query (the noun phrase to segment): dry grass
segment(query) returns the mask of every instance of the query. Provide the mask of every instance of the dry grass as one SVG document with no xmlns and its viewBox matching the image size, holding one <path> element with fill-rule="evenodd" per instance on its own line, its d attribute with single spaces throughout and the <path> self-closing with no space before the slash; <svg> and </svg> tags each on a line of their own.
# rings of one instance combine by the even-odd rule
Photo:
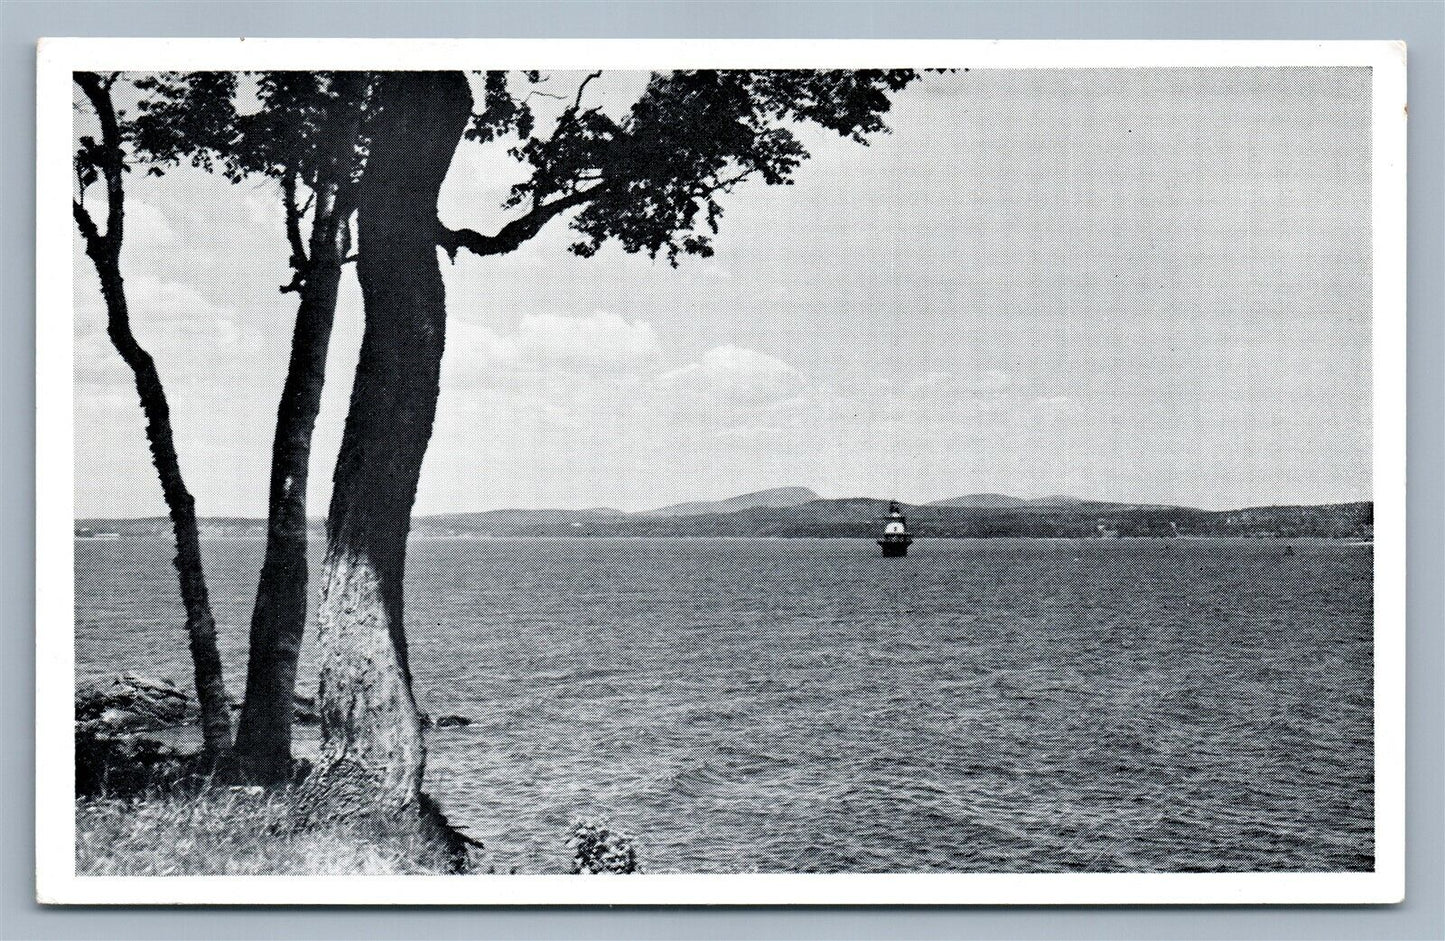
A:
<svg viewBox="0 0 1445 941">
<path fill-rule="evenodd" d="M 95 797 L 76 802 L 76 873 L 82 875 L 166 876 L 179 875 L 372 875 L 443 874 L 450 871 L 446 851 L 416 835 L 401 835 L 368 822 L 339 823 L 298 832 L 293 831 L 289 792 L 212 784 L 190 792 L 182 790 L 153 791 L 139 797 Z"/>
</svg>

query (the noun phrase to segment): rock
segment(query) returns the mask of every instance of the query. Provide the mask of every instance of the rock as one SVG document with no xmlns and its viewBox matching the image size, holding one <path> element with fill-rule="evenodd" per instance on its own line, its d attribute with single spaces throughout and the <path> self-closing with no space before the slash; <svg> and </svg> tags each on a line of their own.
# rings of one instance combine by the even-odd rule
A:
<svg viewBox="0 0 1445 941">
<path fill-rule="evenodd" d="M 440 716 L 434 719 L 430 714 L 423 710 L 419 710 L 419 716 L 424 729 L 470 726 L 473 720 L 464 716 L 452 714 Z"/>
<path fill-rule="evenodd" d="M 314 697 L 295 694 L 293 702 L 293 723 L 308 725 L 320 724 L 320 716 L 316 709 L 316 703 Z"/>
<path fill-rule="evenodd" d="M 102 712 L 97 721 L 101 727 L 119 731 L 144 729 L 150 725 L 145 717 L 126 710 L 114 708 L 107 708 Z"/>
<path fill-rule="evenodd" d="M 75 694 L 75 716 L 78 727 L 99 734 L 153 731 L 196 722 L 198 718 L 196 705 L 188 694 L 166 679 L 157 680 L 126 673 L 97 679 L 80 685 Z M 314 725 L 320 722 L 314 698 L 297 694 L 294 700 L 293 722 L 304 725 Z M 243 707 L 241 700 L 229 699 L 232 712 L 239 712 Z"/>
<path fill-rule="evenodd" d="M 155 680 L 127 673 L 93 680 L 80 686 L 75 692 L 75 718 L 78 725 L 98 731 L 136 731 L 168 728 L 186 722 L 191 709 L 191 698 L 168 680 Z"/>
</svg>

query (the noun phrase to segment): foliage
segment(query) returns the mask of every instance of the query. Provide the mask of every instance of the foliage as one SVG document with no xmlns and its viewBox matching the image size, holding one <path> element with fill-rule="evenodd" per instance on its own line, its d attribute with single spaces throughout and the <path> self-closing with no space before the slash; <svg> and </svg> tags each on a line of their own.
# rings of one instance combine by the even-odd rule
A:
<svg viewBox="0 0 1445 941">
<path fill-rule="evenodd" d="M 487 112 L 495 116 L 491 132 L 512 118 L 522 142 L 510 152 L 532 169 L 530 179 L 514 187 L 507 206 L 530 205 L 533 212 L 585 194 L 585 205 L 571 225 L 583 237 L 571 247 L 577 255 L 591 256 L 610 238 L 627 251 L 666 256 L 675 267 L 679 254 L 709 256 L 723 210 L 717 198 L 753 176 L 770 185 L 786 185 L 808 153 L 787 123 L 812 123 L 866 145 L 868 135 L 887 131 L 882 117 L 890 108 L 889 94 L 902 89 L 918 76 L 912 70 L 755 71 L 703 70 L 654 73 L 645 91 L 622 121 L 614 121 L 598 107 L 582 107 L 589 75 L 546 139 L 529 135 L 530 112 L 516 113 L 494 102 L 494 78 L 488 77 Z"/>
<path fill-rule="evenodd" d="M 604 873 L 627 874 L 640 873 L 633 836 L 625 832 L 612 829 L 605 818 L 576 820 L 572 826 L 572 834 L 567 843 L 568 849 L 572 852 L 571 871 L 575 874 L 600 874 Z"/>
<path fill-rule="evenodd" d="M 913 70 L 696 70 L 653 73 L 642 95 L 619 120 L 585 101 L 596 72 L 585 78 L 544 135 L 529 100 L 546 80 L 539 72 L 483 72 L 479 105 L 465 131 L 465 140 L 482 145 L 515 135 L 509 154 L 529 168 L 529 178 L 514 186 L 503 208 L 526 210 L 504 232 L 490 238 L 465 230 L 462 239 L 441 242 L 453 255 L 459 246 L 486 255 L 513 251 L 561 211 L 581 207 L 570 224 L 580 237 L 570 249 L 583 257 L 594 255 L 609 238 L 628 252 L 666 257 L 675 267 L 681 254 L 710 256 L 724 209 L 718 199 L 752 177 L 771 185 L 787 185 L 808 153 L 791 126 L 809 123 L 865 145 L 872 134 L 883 133 L 891 96 L 919 77 Z M 181 164 L 219 173 L 234 182 L 253 174 L 283 180 L 293 175 L 309 188 L 328 170 L 325 133 L 338 110 L 357 106 L 355 73 L 317 72 L 193 72 L 144 75 L 133 83 L 142 93 L 135 115 L 126 123 L 128 142 L 154 175 Z M 366 102 L 355 146 L 352 183 L 364 172 L 367 122 L 377 109 Z M 78 157 L 77 173 L 94 175 Z"/>
<path fill-rule="evenodd" d="M 78 725 L 75 743 L 75 785 L 77 795 L 92 796 L 101 794 L 134 795 L 158 787 L 174 787 L 202 772 L 197 756 L 184 754 L 157 740 L 139 735 L 111 735 Z"/>
<path fill-rule="evenodd" d="M 148 172 L 157 176 L 169 167 L 186 165 L 221 174 L 234 183 L 252 174 L 278 179 L 292 172 L 310 187 L 327 169 L 328 142 L 324 140 L 329 118 L 339 109 L 355 107 L 349 87 L 335 73 L 289 71 L 250 73 L 212 72 L 159 73 L 136 78 L 135 87 L 143 93 L 130 127 L 131 144 L 150 164 Z M 256 98 L 254 110 L 242 110 L 239 106 L 243 92 Z M 242 87 L 242 78 L 252 79 L 253 86 Z"/>
</svg>

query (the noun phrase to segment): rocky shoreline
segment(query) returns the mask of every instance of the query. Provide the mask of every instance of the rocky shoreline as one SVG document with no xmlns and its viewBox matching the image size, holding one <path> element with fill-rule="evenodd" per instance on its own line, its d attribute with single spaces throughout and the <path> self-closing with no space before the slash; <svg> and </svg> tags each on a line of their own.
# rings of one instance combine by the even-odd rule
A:
<svg viewBox="0 0 1445 941">
<path fill-rule="evenodd" d="M 110 736 L 169 731 L 195 724 L 199 718 L 199 710 L 192 696 L 168 678 L 154 679 L 127 672 L 89 680 L 78 685 L 75 694 L 75 720 L 78 733 Z M 295 694 L 293 723 L 303 726 L 319 726 L 320 718 L 314 697 Z M 472 719 L 458 714 L 444 714 L 434 718 L 422 712 L 423 725 L 428 728 L 451 728 L 472 725 Z M 234 714 L 243 708 L 242 700 L 233 699 L 229 705 Z"/>
</svg>

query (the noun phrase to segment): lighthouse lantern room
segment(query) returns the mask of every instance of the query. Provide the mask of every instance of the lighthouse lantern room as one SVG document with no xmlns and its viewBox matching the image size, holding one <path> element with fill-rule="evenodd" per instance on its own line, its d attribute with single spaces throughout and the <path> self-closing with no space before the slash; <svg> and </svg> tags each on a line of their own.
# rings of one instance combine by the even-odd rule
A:
<svg viewBox="0 0 1445 941">
<path fill-rule="evenodd" d="M 912 536 L 908 533 L 906 516 L 902 512 L 897 501 L 890 501 L 887 520 L 884 526 L 883 537 L 877 540 L 884 557 L 905 557 L 909 546 L 913 540 Z"/>
</svg>

